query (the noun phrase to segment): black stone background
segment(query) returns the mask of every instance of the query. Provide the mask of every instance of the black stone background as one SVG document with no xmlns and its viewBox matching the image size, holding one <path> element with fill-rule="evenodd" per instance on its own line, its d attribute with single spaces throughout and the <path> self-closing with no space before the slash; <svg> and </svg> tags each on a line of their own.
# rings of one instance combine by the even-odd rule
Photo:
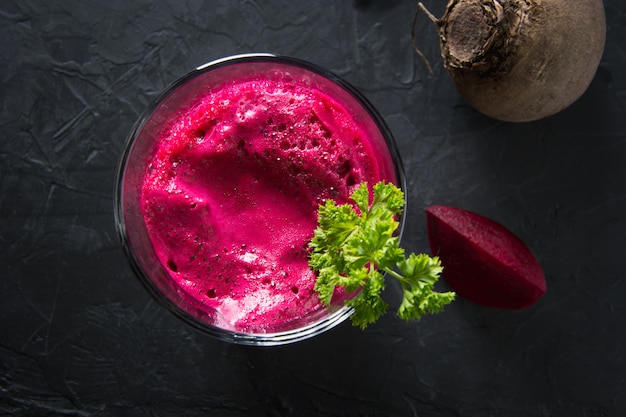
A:
<svg viewBox="0 0 626 417">
<path fill-rule="evenodd" d="M 420 46 L 436 68 L 431 78 L 412 50 L 409 34 L 416 1 L 149 0 L 1 0 L 0 5 L 0 414 L 25 416 L 323 416 L 514 417 L 530 416 L 623 417 L 626 413 L 625 313 L 626 183 L 626 2 L 606 0 L 607 46 L 597 75 L 584 97 L 560 114 L 534 123 L 512 124 L 488 119 L 464 104 L 441 65 L 434 25 L 421 15 L 417 29 Z M 329 68 L 359 88 L 381 112 L 397 139 L 407 174 L 410 207 L 403 246 L 410 251 L 428 251 L 423 210 L 430 204 L 452 205 L 476 211 L 504 224 L 528 244 L 544 267 L 549 292 L 534 306 L 518 312 L 490 309 L 460 299 L 439 315 L 404 324 L 391 313 L 363 332 L 346 323 L 314 339 L 278 348 L 237 346 L 216 341 L 187 326 L 154 302 L 130 270 L 115 232 L 113 213 L 114 176 L 127 134 L 138 116 L 161 89 L 192 68 L 216 58 L 242 52 L 273 52 L 295 56 Z M 436 16 L 443 12 L 444 0 L 425 0 Z M 398 288 L 392 285 L 384 295 L 393 305 L 398 299 Z"/>
</svg>

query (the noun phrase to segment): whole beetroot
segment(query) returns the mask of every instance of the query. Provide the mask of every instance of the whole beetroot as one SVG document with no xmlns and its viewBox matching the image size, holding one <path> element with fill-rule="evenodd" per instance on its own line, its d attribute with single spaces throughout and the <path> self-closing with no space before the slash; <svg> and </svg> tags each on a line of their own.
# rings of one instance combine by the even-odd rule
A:
<svg viewBox="0 0 626 417">
<path fill-rule="evenodd" d="M 439 27 L 440 46 L 444 64 L 460 93 L 468 104 L 484 114 L 499 120 L 517 122 L 537 120 L 557 113 L 576 101 L 587 89 L 595 74 L 604 49 L 606 30 L 604 7 L 601 0 L 450 0 L 442 17 L 437 19 L 419 2 L 418 9 L 426 12 Z"/>
</svg>

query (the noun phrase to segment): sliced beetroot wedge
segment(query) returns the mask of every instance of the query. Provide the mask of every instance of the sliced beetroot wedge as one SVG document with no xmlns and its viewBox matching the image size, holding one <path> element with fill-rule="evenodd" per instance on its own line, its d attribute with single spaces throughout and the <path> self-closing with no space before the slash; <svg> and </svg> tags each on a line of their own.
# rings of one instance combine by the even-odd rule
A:
<svg viewBox="0 0 626 417">
<path fill-rule="evenodd" d="M 458 208 L 443 206 L 431 206 L 426 211 L 428 235 L 432 255 L 439 257 L 444 269 L 442 275 L 459 296 L 485 306 L 508 309 L 521 309 L 534 304 L 546 291 L 545 277 L 539 263 L 525 244 L 513 233 L 497 222 L 472 212 Z"/>
</svg>

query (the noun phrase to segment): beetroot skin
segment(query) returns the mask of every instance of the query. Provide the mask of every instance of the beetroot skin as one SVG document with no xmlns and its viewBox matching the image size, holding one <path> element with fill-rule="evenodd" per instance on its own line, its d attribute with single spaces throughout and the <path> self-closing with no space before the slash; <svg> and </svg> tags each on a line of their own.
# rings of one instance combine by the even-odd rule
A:
<svg viewBox="0 0 626 417">
<path fill-rule="evenodd" d="M 546 292 L 546 282 L 541 266 L 526 245 L 515 235 L 503 226 L 485 217 L 466 210 L 444 206 L 431 206 L 426 211 L 428 234 L 432 255 L 440 258 L 444 269 L 442 276 L 459 296 L 481 305 L 506 309 L 521 309 L 532 305 Z"/>
</svg>

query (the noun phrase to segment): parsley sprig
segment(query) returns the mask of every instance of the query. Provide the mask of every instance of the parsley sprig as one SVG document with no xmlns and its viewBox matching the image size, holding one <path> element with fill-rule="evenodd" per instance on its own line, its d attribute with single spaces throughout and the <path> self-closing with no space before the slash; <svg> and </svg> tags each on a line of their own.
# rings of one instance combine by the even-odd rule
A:
<svg viewBox="0 0 626 417">
<path fill-rule="evenodd" d="M 443 269 L 439 259 L 425 254 L 411 254 L 406 258 L 404 249 L 399 246 L 399 238 L 395 233 L 399 225 L 397 218 L 404 208 L 404 196 L 402 191 L 392 183 L 379 182 L 373 186 L 373 199 L 371 203 L 368 185 L 363 183 L 350 195 L 359 211 L 350 204 L 337 205 L 331 198 L 318 208 L 318 225 L 309 244 L 311 251 L 308 264 L 317 274 L 315 289 L 324 304 L 329 305 L 337 286 L 344 287 L 347 292 L 362 290 L 353 298 L 345 302 L 355 310 L 351 318 L 353 324 L 362 328 L 378 320 L 388 310 L 388 305 L 381 296 L 385 283 L 384 274 L 397 279 L 403 288 L 403 299 L 396 314 L 403 320 L 420 319 L 424 314 L 439 312 L 456 297 L 454 292 L 436 292 L 432 289 Z"/>
</svg>

